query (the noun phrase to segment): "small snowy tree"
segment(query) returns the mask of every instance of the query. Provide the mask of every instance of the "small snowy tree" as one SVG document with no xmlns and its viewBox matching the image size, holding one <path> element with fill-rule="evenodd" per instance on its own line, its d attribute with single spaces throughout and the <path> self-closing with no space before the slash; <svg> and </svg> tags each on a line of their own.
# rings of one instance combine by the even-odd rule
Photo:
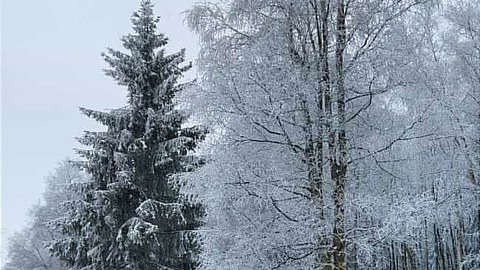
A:
<svg viewBox="0 0 480 270">
<path fill-rule="evenodd" d="M 56 270 L 68 269 L 58 259 L 50 256 L 44 249 L 44 242 L 56 239 L 60 236 L 46 226 L 46 222 L 55 219 L 61 219 L 64 213 L 57 207 L 62 203 L 79 197 L 79 193 L 68 188 L 78 184 L 83 183 L 88 181 L 88 176 L 68 162 L 62 162 L 52 175 L 47 178 L 46 189 L 43 195 L 42 202 L 34 206 L 30 212 L 30 219 L 27 227 L 21 231 L 16 233 L 9 239 L 8 246 L 7 259 L 3 269 L 6 270 L 33 270 L 37 269 Z"/>
<path fill-rule="evenodd" d="M 193 170 L 201 162 L 191 154 L 199 141 L 203 140 L 206 132 L 202 127 L 181 127 L 187 118 L 175 108 L 175 95 L 187 85 L 177 83 L 180 78 L 192 65 L 180 66 L 184 59 L 184 50 L 167 56 L 164 48 L 168 39 L 162 34 L 155 33 L 158 18 L 154 16 L 152 1 L 142 0 L 140 10 L 132 15 L 133 33 L 123 37 L 122 41 L 127 53 L 110 49 L 102 56 L 111 68 L 106 70 L 106 74 L 128 90 L 128 106 L 107 112 L 96 111 L 82 108 L 82 112 L 107 127 L 106 132 L 87 132 L 78 140 L 90 149 L 78 150 L 79 154 L 87 160 L 82 164 L 93 177 L 92 185 L 85 188 L 83 199 L 65 204 L 69 214 L 69 219 L 52 224 L 64 232 L 64 238 L 50 243 L 50 251 L 75 269 L 196 269 L 198 248 L 193 230 L 201 225 L 199 219 L 203 211 L 201 206 L 179 192 L 182 183 L 176 180 L 180 174 Z"/>
</svg>

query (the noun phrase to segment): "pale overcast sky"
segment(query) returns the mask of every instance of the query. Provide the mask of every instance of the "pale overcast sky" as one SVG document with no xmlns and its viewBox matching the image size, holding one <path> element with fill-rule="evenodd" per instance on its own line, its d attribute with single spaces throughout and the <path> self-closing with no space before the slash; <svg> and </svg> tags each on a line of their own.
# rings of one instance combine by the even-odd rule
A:
<svg viewBox="0 0 480 270">
<path fill-rule="evenodd" d="M 44 178 L 55 168 L 57 163 L 65 158 L 75 156 L 71 148 L 78 147 L 74 137 L 81 135 L 83 130 L 99 128 L 94 122 L 81 115 L 78 110 L 79 106 L 97 109 L 106 109 L 117 108 L 125 103 L 126 90 L 113 83 L 109 77 L 104 76 L 102 70 L 105 66 L 100 54 L 107 47 L 120 48 L 119 37 L 131 31 L 130 14 L 138 8 L 139 0 L 21 0 L 2 0 L 1 15 L 1 46 L 2 50 L 1 65 L 1 163 L 1 184 L 2 266 L 5 256 L 5 248 L 6 238 L 25 224 L 27 211 L 34 203 L 39 201 L 44 188 Z M 193 60 L 198 52 L 196 37 L 188 30 L 181 12 L 191 7 L 195 0 L 155 0 L 156 12 L 161 18 L 159 29 L 170 37 L 169 53 L 183 48 L 187 48 L 187 59 Z"/>
</svg>

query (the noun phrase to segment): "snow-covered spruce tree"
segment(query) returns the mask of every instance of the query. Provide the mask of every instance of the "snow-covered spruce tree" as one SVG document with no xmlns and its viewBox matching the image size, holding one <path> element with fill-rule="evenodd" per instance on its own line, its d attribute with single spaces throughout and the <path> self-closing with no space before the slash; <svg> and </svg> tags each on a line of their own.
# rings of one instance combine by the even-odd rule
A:
<svg viewBox="0 0 480 270">
<path fill-rule="evenodd" d="M 122 37 L 123 45 L 129 53 L 109 49 L 104 58 L 111 68 L 106 71 L 117 83 L 128 88 L 128 106 L 107 112 L 81 109 L 83 113 L 107 127 L 106 132 L 87 132 L 78 140 L 90 149 L 77 151 L 87 160 L 82 164 L 92 174 L 93 184 L 85 190 L 84 199 L 69 204 L 69 220 L 56 224 L 64 233 L 65 238 L 50 243 L 48 247 L 52 253 L 75 269 L 93 269 L 97 270 L 116 269 L 196 269 L 199 248 L 194 231 L 200 224 L 200 217 L 203 212 L 201 205 L 193 202 L 192 198 L 179 192 L 182 183 L 176 180 L 180 174 L 193 170 L 201 161 L 190 154 L 204 137 L 206 132 L 202 127 L 181 127 L 187 118 L 175 108 L 175 94 L 186 86 L 177 82 L 192 65 L 180 65 L 184 60 L 184 50 L 170 55 L 165 54 L 166 37 L 156 32 L 157 17 L 153 15 L 153 3 L 148 0 L 142 0 L 140 10 L 132 15 L 134 33 Z"/>
</svg>

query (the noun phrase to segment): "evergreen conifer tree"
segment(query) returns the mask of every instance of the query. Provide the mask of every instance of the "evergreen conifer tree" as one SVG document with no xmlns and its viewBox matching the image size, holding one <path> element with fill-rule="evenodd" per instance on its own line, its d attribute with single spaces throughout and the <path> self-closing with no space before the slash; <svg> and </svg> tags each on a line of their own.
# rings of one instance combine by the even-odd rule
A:
<svg viewBox="0 0 480 270">
<path fill-rule="evenodd" d="M 75 269 L 109 270 L 126 269 L 144 270 L 151 269 L 195 269 L 197 265 L 198 246 L 194 231 L 200 224 L 200 217 L 203 212 L 201 205 L 179 192 L 180 183 L 175 180 L 179 174 L 191 171 L 202 162 L 191 154 L 198 142 L 205 138 L 206 130 L 198 126 L 185 128 L 181 126 L 186 120 L 185 115 L 175 109 L 175 94 L 186 86 L 177 82 L 192 65 L 181 65 L 184 60 L 184 50 L 170 55 L 165 54 L 166 37 L 156 32 L 157 17 L 153 15 L 153 3 L 149 0 L 142 0 L 140 9 L 133 13 L 132 20 L 134 33 L 123 37 L 122 41 L 127 53 L 110 49 L 102 56 L 111 68 L 105 73 L 128 90 L 128 106 L 106 112 L 81 108 L 81 112 L 107 127 L 106 132 L 87 132 L 78 140 L 89 149 L 77 150 L 85 160 L 82 164 L 92 176 L 92 183 L 85 187 L 83 199 L 71 202 L 64 205 L 69 214 L 66 221 L 51 224 L 63 232 L 64 238 L 47 244 L 49 251 Z"/>
</svg>

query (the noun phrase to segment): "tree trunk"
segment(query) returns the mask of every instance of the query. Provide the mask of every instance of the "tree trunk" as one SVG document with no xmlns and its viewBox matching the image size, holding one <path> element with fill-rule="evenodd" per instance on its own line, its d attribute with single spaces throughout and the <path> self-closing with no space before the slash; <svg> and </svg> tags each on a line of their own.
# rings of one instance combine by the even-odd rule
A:
<svg viewBox="0 0 480 270">
<path fill-rule="evenodd" d="M 332 251 L 334 264 L 336 270 L 341 270 L 345 269 L 345 230 L 344 226 L 345 212 L 345 189 L 347 169 L 347 151 L 346 147 L 347 141 L 345 127 L 345 100 L 343 55 L 345 46 L 345 38 L 346 34 L 345 21 L 345 9 L 344 0 L 337 0 L 336 45 L 336 54 L 335 52 L 337 82 L 336 87 L 336 112 L 337 114 L 336 119 L 337 127 L 331 131 L 330 138 L 330 164 L 331 176 L 334 186 L 333 197 L 334 195 L 334 218 L 333 241 Z"/>
<path fill-rule="evenodd" d="M 320 218 L 324 219 L 324 194 L 322 182 L 323 180 L 323 164 L 326 157 L 323 155 L 326 144 L 324 148 L 324 140 L 326 136 L 330 136 L 331 130 L 331 118 L 330 77 L 330 73 L 328 61 L 328 11 L 329 9 L 326 0 L 311 1 L 315 17 L 316 42 L 312 37 L 312 44 L 317 43 L 317 54 L 318 88 L 317 92 L 318 102 L 318 110 L 320 114 L 318 126 L 318 137 L 314 147 L 316 150 L 316 159 L 317 173 L 321 175 L 317 181 L 309 181 L 314 184 L 317 191 L 316 195 L 320 212 Z M 323 233 L 319 236 L 318 247 L 318 251 L 316 262 L 318 269 L 329 270 L 333 270 L 332 257 L 332 251 L 325 247 L 329 245 L 329 238 Z M 332 147 L 329 143 L 327 147 Z"/>
</svg>

